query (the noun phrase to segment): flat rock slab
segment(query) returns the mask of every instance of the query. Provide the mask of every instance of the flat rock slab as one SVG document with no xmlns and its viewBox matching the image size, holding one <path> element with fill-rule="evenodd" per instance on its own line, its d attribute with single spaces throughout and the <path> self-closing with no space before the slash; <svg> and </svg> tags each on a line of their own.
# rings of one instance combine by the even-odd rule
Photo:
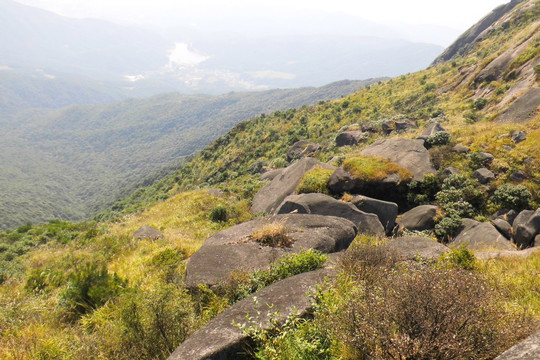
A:
<svg viewBox="0 0 540 360">
<path fill-rule="evenodd" d="M 404 236 L 391 241 L 384 245 L 394 251 L 398 256 L 404 260 L 414 260 L 419 257 L 423 259 L 436 259 L 449 251 L 448 247 L 434 240 L 419 236 Z"/>
<path fill-rule="evenodd" d="M 291 195 L 286 198 L 276 211 L 277 214 L 287 214 L 291 213 L 306 214 L 313 214 L 320 215 L 341 217 L 351 221 L 357 226 L 359 232 L 374 235 L 384 235 L 385 231 L 377 215 L 361 211 L 356 207 L 353 204 L 337 200 L 328 195 L 317 193 L 310 193 L 306 194 Z"/>
<path fill-rule="evenodd" d="M 201 248 L 189 260 L 186 270 L 186 285 L 192 289 L 199 284 L 216 285 L 228 279 L 234 270 L 251 271 L 269 268 L 270 264 L 286 254 L 295 253 L 309 249 L 315 249 L 325 253 L 331 253 L 346 249 L 354 239 L 357 233 L 357 228 L 353 223 L 346 219 L 330 216 L 297 214 L 269 216 L 243 223 L 222 231 L 207 239 Z M 291 247 L 277 247 L 263 246 L 250 238 L 251 235 L 265 226 L 274 222 L 284 226 L 286 235 L 293 242 Z"/>
<path fill-rule="evenodd" d="M 333 271 L 324 269 L 294 276 L 278 282 L 235 304 L 212 320 L 185 340 L 170 356 L 168 360 L 236 360 L 245 359 L 241 353 L 243 346 L 248 338 L 236 324 L 245 324 L 249 327 L 253 324 L 259 324 L 261 328 L 267 329 L 271 326 L 269 313 L 278 313 L 276 320 L 283 323 L 290 314 L 295 313 L 300 316 L 305 315 L 311 307 L 311 303 L 308 294 L 318 284 L 322 283 L 327 276 L 332 276 Z M 246 323 L 246 316 L 253 317 L 252 323 Z"/>
<path fill-rule="evenodd" d="M 429 174 L 434 174 L 436 171 L 431 162 L 431 158 L 429 152 L 424 146 L 424 140 L 396 138 L 392 139 L 378 140 L 364 149 L 360 154 L 368 156 L 378 156 L 389 160 L 410 171 L 414 176 L 414 180 L 419 181 L 423 179 L 424 175 Z"/>
<path fill-rule="evenodd" d="M 294 164 L 286 168 L 276 176 L 255 195 L 253 201 L 251 210 L 255 213 L 261 212 L 265 212 L 269 214 L 273 213 L 286 197 L 294 193 L 304 174 L 316 166 L 320 166 L 324 168 L 335 170 L 336 168 L 330 165 L 322 163 L 315 159 L 311 158 L 303 158 Z"/>
<path fill-rule="evenodd" d="M 492 224 L 485 222 L 480 222 L 470 219 L 463 219 L 463 227 L 459 234 L 454 239 L 451 243 L 452 246 L 466 245 L 469 250 L 476 251 L 496 251 L 500 250 L 505 251 L 516 251 L 516 250 L 512 243 L 501 234 L 497 230 Z"/>
<path fill-rule="evenodd" d="M 479 259 L 483 259 L 506 258 L 510 257 L 511 258 L 527 258 L 535 254 L 540 252 L 540 247 L 529 248 L 524 250 L 518 251 L 496 251 L 478 252 L 474 255 Z"/>
<path fill-rule="evenodd" d="M 538 108 L 538 104 L 540 104 L 540 88 L 536 87 L 533 87 L 520 97 L 505 111 L 496 118 L 499 122 L 508 123 L 524 123 L 532 119 L 537 115 L 540 110 Z"/>
<path fill-rule="evenodd" d="M 540 332 L 536 332 L 525 340 L 506 351 L 494 360 L 536 360 L 540 359 Z"/>
</svg>

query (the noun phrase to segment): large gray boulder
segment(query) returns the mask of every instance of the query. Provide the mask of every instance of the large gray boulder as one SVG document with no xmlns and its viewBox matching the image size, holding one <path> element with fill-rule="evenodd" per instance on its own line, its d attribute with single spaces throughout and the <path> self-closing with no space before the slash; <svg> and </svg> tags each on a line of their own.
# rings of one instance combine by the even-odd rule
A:
<svg viewBox="0 0 540 360">
<path fill-rule="evenodd" d="M 448 252 L 449 250 L 446 246 L 434 240 L 419 236 L 406 236 L 397 238 L 384 245 L 392 249 L 402 260 L 414 260 L 418 258 L 427 259 L 437 259 L 443 254 Z"/>
<path fill-rule="evenodd" d="M 524 248 L 534 246 L 534 240 L 537 235 L 540 234 L 540 209 L 537 209 L 527 220 L 517 224 L 517 225 L 514 229 L 514 241 L 519 248 Z"/>
<path fill-rule="evenodd" d="M 235 304 L 212 320 L 185 340 L 170 356 L 168 360 L 234 360 L 247 359 L 241 353 L 248 337 L 236 324 L 241 324 L 247 327 L 255 324 L 266 330 L 272 326 L 271 319 L 282 324 L 290 314 L 304 316 L 312 306 L 308 294 L 318 284 L 322 283 L 326 277 L 333 275 L 330 270 L 320 270 L 294 276 L 278 282 Z M 246 321 L 248 317 L 252 319 L 251 323 Z"/>
<path fill-rule="evenodd" d="M 492 224 L 485 222 L 480 222 L 470 219 L 463 219 L 463 228 L 450 244 L 453 246 L 459 246 L 463 244 L 473 251 L 496 251 L 500 250 L 505 251 L 514 251 L 516 250 L 512 243 L 502 235 L 497 230 Z"/>
<path fill-rule="evenodd" d="M 400 229 L 405 229 L 413 231 L 420 231 L 433 229 L 435 225 L 435 221 L 438 215 L 439 210 L 438 206 L 432 205 L 420 205 L 410 210 L 398 217 L 397 222 Z"/>
<path fill-rule="evenodd" d="M 287 214 L 291 213 L 306 214 L 313 214 L 320 215 L 341 217 L 351 221 L 357 226 L 360 233 L 365 233 L 375 235 L 384 235 L 385 231 L 377 215 L 363 212 L 356 208 L 353 204 L 337 200 L 327 195 L 318 193 L 307 193 L 309 194 L 292 195 L 288 196 L 276 210 L 276 214 Z"/>
<path fill-rule="evenodd" d="M 206 284 L 212 286 L 228 280 L 233 271 L 252 271 L 270 268 L 271 263 L 286 254 L 295 253 L 308 249 L 315 249 L 325 253 L 331 253 L 346 249 L 357 235 L 357 228 L 351 221 L 342 218 L 330 216 L 299 214 L 289 214 L 264 217 L 234 226 L 215 234 L 206 240 L 203 245 L 189 260 L 187 265 L 185 282 L 188 287 L 193 288 L 200 284 Z M 251 235 L 270 224 L 279 224 L 283 229 L 285 236 L 292 241 L 291 247 L 278 247 L 264 246 L 253 240 Z"/>
<path fill-rule="evenodd" d="M 426 174 L 434 174 L 436 171 L 431 162 L 430 154 L 423 144 L 423 140 L 417 140 L 398 138 L 393 139 L 378 140 L 364 149 L 360 154 L 368 156 L 376 156 L 388 159 L 393 162 L 410 171 L 414 176 L 414 180 L 421 181 Z"/>
<path fill-rule="evenodd" d="M 491 220 L 491 221 L 495 228 L 508 239 L 512 239 L 512 228 L 510 224 L 506 221 L 500 218 L 495 218 L 497 219 Z"/>
<path fill-rule="evenodd" d="M 141 239 L 158 240 L 164 238 L 164 235 L 156 229 L 150 226 L 145 225 L 141 227 L 136 231 L 135 230 L 134 237 L 136 239 Z"/>
<path fill-rule="evenodd" d="M 530 336 L 522 342 L 518 344 L 506 351 L 494 360 L 536 360 L 540 359 L 540 332 L 536 332 Z"/>
<path fill-rule="evenodd" d="M 372 198 L 366 196 L 360 195 L 356 195 L 350 202 L 355 206 L 361 211 L 374 214 L 378 216 L 379 220 L 385 229 L 386 233 L 391 233 L 395 226 L 395 222 L 398 214 L 398 205 L 395 203 Z"/>
<path fill-rule="evenodd" d="M 256 213 L 260 212 L 273 213 L 275 210 L 287 196 L 294 193 L 302 178 L 305 173 L 317 166 L 320 166 L 327 169 L 336 169 L 333 166 L 319 162 L 318 160 L 311 158 L 303 158 L 294 164 L 286 168 L 261 189 L 257 193 L 254 197 L 251 210 Z"/>
</svg>

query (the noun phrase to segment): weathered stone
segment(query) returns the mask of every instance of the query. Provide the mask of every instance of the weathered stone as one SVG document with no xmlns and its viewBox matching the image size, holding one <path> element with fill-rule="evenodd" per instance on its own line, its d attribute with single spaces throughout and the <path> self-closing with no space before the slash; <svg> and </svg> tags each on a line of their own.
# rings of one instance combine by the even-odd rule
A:
<svg viewBox="0 0 540 360">
<path fill-rule="evenodd" d="M 409 139 L 398 138 L 392 139 L 378 140 L 364 149 L 360 154 L 368 156 L 377 156 L 385 158 L 410 171 L 414 176 L 414 180 L 421 181 L 426 174 L 435 174 L 435 169 L 431 162 L 431 158 L 429 152 L 423 145 L 423 141 Z"/>
<path fill-rule="evenodd" d="M 279 174 L 273 178 L 271 182 L 264 186 L 254 197 L 251 210 L 256 213 L 259 212 L 273 213 L 275 210 L 287 196 L 294 193 L 304 174 L 316 166 L 320 166 L 326 169 L 335 169 L 335 167 L 320 162 L 312 158 L 303 158 L 296 163 L 286 168 Z"/>
<path fill-rule="evenodd" d="M 540 247 L 529 248 L 524 250 L 516 251 L 484 251 L 475 253 L 476 258 L 481 259 L 508 258 L 527 258 L 531 256 L 540 252 Z"/>
<path fill-rule="evenodd" d="M 512 172 L 512 173 L 509 178 L 512 181 L 520 183 L 521 182 L 525 181 L 527 178 L 526 174 L 522 171 L 518 171 L 520 170 Z"/>
<path fill-rule="evenodd" d="M 524 123 L 534 118 L 539 113 L 538 104 L 540 104 L 540 87 L 532 87 L 524 94 L 520 96 L 502 113 L 497 117 L 497 121 L 506 123 L 510 122 L 515 123 Z"/>
<path fill-rule="evenodd" d="M 512 226 L 512 225 L 518 214 L 515 210 L 509 209 L 502 209 L 491 215 L 490 218 L 492 220 L 497 219 L 501 219 L 507 222 Z"/>
<path fill-rule="evenodd" d="M 346 219 L 330 216 L 298 214 L 289 214 L 264 217 L 234 226 L 215 234 L 206 240 L 203 245 L 189 260 L 186 270 L 186 286 L 193 288 L 200 284 L 215 285 L 227 280 L 232 272 L 236 270 L 249 272 L 268 268 L 270 264 L 282 256 L 289 253 L 296 253 L 308 249 L 315 249 L 325 253 L 330 253 L 346 249 L 355 237 L 357 232 L 356 226 Z M 279 247 L 263 246 L 252 239 L 251 236 L 268 224 L 278 224 L 282 226 L 286 237 L 292 241 L 292 245 L 288 247 Z"/>
<path fill-rule="evenodd" d="M 282 174 L 285 169 L 286 168 L 281 168 L 279 169 L 271 169 L 266 171 L 262 174 L 261 175 L 259 179 L 265 181 L 263 180 L 268 180 L 270 181 Z"/>
<path fill-rule="evenodd" d="M 534 213 L 534 211 L 532 210 L 522 210 L 515 218 L 512 223 L 512 226 L 514 230 L 515 231 L 517 227 L 521 224 L 525 224 L 528 220 Z"/>
<path fill-rule="evenodd" d="M 420 139 L 425 140 L 438 132 L 447 132 L 442 126 L 440 123 L 435 122 L 428 125 L 421 135 L 417 138 Z"/>
<path fill-rule="evenodd" d="M 478 152 L 476 153 L 480 161 L 484 164 L 489 164 L 493 161 L 494 157 L 491 153 L 485 152 Z"/>
<path fill-rule="evenodd" d="M 400 228 L 415 231 L 419 231 L 428 230 L 432 229 L 435 225 L 435 220 L 438 214 L 438 207 L 433 205 L 422 205 L 412 209 L 398 217 L 397 222 Z"/>
<path fill-rule="evenodd" d="M 508 239 L 512 239 L 512 228 L 510 224 L 506 221 L 498 218 L 491 221 L 495 228 Z"/>
<path fill-rule="evenodd" d="M 494 180 L 495 176 L 493 172 L 492 172 L 486 168 L 481 168 L 476 170 L 473 174 L 473 177 L 477 179 L 481 184 L 486 184 Z"/>
<path fill-rule="evenodd" d="M 470 219 L 463 219 L 463 226 L 460 232 L 451 243 L 452 246 L 466 245 L 470 250 L 475 251 L 516 250 L 509 240 L 499 233 L 495 227 L 492 224 L 484 222 L 480 222 Z"/>
<path fill-rule="evenodd" d="M 395 222 L 398 214 L 398 205 L 395 203 L 372 198 L 362 195 L 358 195 L 353 198 L 351 202 L 356 207 L 360 210 L 367 213 L 371 213 L 377 215 L 380 221 L 384 227 L 387 234 L 391 233 L 395 226 Z"/>
<path fill-rule="evenodd" d="M 517 225 L 514 229 L 514 241 L 519 248 L 524 248 L 533 246 L 536 235 L 540 234 L 540 209 L 538 209 L 525 221 Z"/>
<path fill-rule="evenodd" d="M 338 147 L 349 146 L 355 146 L 357 145 L 368 138 L 368 135 L 361 131 L 357 130 L 350 130 L 352 131 L 347 131 L 343 132 L 336 137 L 336 144 Z"/>
<path fill-rule="evenodd" d="M 523 131 L 513 131 L 511 134 L 511 138 L 514 143 L 519 143 L 527 139 L 527 134 Z"/>
<path fill-rule="evenodd" d="M 143 239 L 156 240 L 164 238 L 164 235 L 156 229 L 152 227 L 145 225 L 141 227 L 136 231 L 135 230 L 134 237 L 136 239 Z"/>
<path fill-rule="evenodd" d="M 233 305 L 190 336 L 170 355 L 169 360 L 241 360 L 248 359 L 242 354 L 243 346 L 248 339 L 248 335 L 242 331 L 240 327 L 234 324 L 244 324 L 248 327 L 255 324 L 265 330 L 271 327 L 271 320 L 280 323 L 284 322 L 289 315 L 304 316 L 312 306 L 308 293 L 333 274 L 331 270 L 320 270 L 294 276 L 278 282 Z M 248 317 L 252 322 L 246 321 Z"/>
<path fill-rule="evenodd" d="M 465 153 L 465 154 L 470 152 L 471 150 L 470 148 L 463 145 L 457 144 L 452 149 L 452 151 L 459 153 Z"/>
<path fill-rule="evenodd" d="M 359 232 L 375 235 L 384 235 L 385 231 L 377 215 L 363 212 L 356 208 L 353 204 L 337 200 L 327 195 L 318 193 L 311 193 L 307 194 L 293 195 L 288 196 L 276 210 L 276 214 L 287 214 L 291 213 L 320 215 L 341 217 L 351 221 L 357 226 Z"/>
<path fill-rule="evenodd" d="M 450 250 L 447 247 L 434 240 L 419 236 L 406 236 L 398 238 L 387 243 L 386 245 L 396 253 L 400 257 L 404 260 L 414 260 L 419 257 L 425 259 L 436 259 Z"/>
<path fill-rule="evenodd" d="M 530 336 L 522 342 L 516 345 L 497 357 L 495 360 L 536 360 L 540 359 L 540 332 L 537 332 Z"/>
<path fill-rule="evenodd" d="M 395 131 L 398 132 L 406 131 L 410 129 L 416 128 L 416 124 L 413 120 L 405 119 L 400 119 L 398 120 L 389 120 L 383 123 L 382 123 L 381 127 L 384 133 L 388 135 Z"/>
<path fill-rule="evenodd" d="M 287 153 L 287 159 L 290 163 L 290 161 L 300 159 L 304 157 L 307 157 L 313 154 L 321 148 L 320 144 L 312 143 L 306 140 L 301 140 L 294 143 Z"/>
</svg>

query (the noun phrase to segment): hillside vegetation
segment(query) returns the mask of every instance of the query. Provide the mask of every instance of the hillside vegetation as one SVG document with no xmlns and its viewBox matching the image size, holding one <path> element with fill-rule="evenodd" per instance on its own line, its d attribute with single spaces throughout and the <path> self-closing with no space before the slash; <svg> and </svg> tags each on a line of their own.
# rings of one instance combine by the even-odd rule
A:
<svg viewBox="0 0 540 360">
<path fill-rule="evenodd" d="M 380 138 L 416 138 L 428 124 L 439 122 L 451 136 L 430 138 L 430 154 L 438 172 L 410 185 L 407 196 L 408 208 L 420 203 L 438 204 L 443 212 L 437 221 L 472 216 L 480 222 L 504 206 L 533 209 L 540 207 L 540 113 L 537 101 L 519 102 L 534 96 L 540 83 L 540 1 L 522 1 L 496 19 L 482 34 L 469 41 L 462 55 L 436 64 L 426 70 L 375 83 L 344 98 L 258 116 L 240 123 L 187 160 L 177 172 L 131 194 L 103 213 L 94 222 L 77 224 L 55 221 L 36 226 L 28 225 L 0 234 L 0 259 L 3 273 L 0 288 L 0 357 L 8 359 L 56 358 L 61 359 L 147 359 L 166 358 L 182 342 L 211 319 L 252 292 L 285 277 L 320 267 L 325 256 L 312 251 L 286 256 L 266 270 L 235 273 L 228 281 L 212 288 L 202 285 L 190 292 L 184 284 L 186 262 L 212 234 L 261 216 L 249 212 L 253 196 L 266 182 L 260 179 L 262 169 L 278 169 L 288 166 L 287 151 L 297 140 L 309 140 L 322 146 L 313 156 L 321 161 L 356 168 L 360 177 L 377 178 L 386 161 L 361 158 L 360 151 Z M 253 359 L 491 359 L 539 328 L 540 310 L 540 252 L 526 257 L 478 259 L 467 248 L 457 248 L 433 261 L 398 262 L 382 245 L 389 239 L 360 234 L 335 265 L 341 275 L 318 288 L 313 299 L 313 310 L 307 318 L 292 319 L 267 331 L 252 324 L 245 329 L 253 341 L 248 353 Z M 497 176 L 493 182 L 481 187 L 471 174 L 483 164 L 480 152 L 489 152 L 495 157 L 489 169 Z M 335 138 L 342 130 L 363 128 L 370 134 L 357 146 L 336 147 Z M 165 237 L 154 240 L 133 238 L 133 232 L 144 224 L 160 230 Z M 313 191 L 324 192 L 328 172 L 320 168 L 313 172 Z M 406 118 L 417 126 L 387 134 Z M 516 199 L 496 191 L 510 187 L 522 189 Z M 448 166 L 460 171 L 460 175 L 438 181 Z M 470 156 L 450 151 L 456 144 L 471 148 Z M 527 139 L 516 143 L 509 134 L 524 130 Z M 444 241 L 444 237 L 431 232 L 416 234 Z M 510 177 L 517 170 L 525 176 L 519 184 Z M 371 165 L 363 172 L 361 163 Z M 494 60 L 504 64 L 495 68 Z"/>
<path fill-rule="evenodd" d="M 286 89 L 247 93 L 231 93 L 219 96 L 164 94 L 145 99 L 131 99 L 104 105 L 87 105 L 73 106 L 54 111 L 39 109 L 30 109 L 0 121 L 0 129 L 3 134 L 0 144 L 0 183 L 3 205 L 0 209 L 0 229 L 12 228 L 30 222 L 37 223 L 57 218 L 71 221 L 88 219 L 137 187 L 151 183 L 178 168 L 184 157 L 200 149 L 239 122 L 261 113 L 314 103 L 323 99 L 338 98 L 374 81 L 344 81 L 317 88 Z"/>
</svg>

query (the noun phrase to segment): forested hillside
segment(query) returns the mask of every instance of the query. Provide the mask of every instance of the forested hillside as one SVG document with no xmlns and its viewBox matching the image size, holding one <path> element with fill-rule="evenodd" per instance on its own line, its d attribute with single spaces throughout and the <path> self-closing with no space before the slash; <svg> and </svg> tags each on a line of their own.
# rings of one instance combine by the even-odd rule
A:
<svg viewBox="0 0 540 360">
<path fill-rule="evenodd" d="M 176 169 L 184 157 L 200 149 L 239 122 L 258 114 L 314 103 L 327 99 L 338 98 L 377 80 L 344 81 L 317 88 L 286 89 L 247 93 L 231 93 L 219 96 L 166 94 L 144 99 L 132 99 L 104 105 L 87 105 L 73 106 L 54 111 L 42 109 L 30 109 L 0 122 L 0 129 L 3 135 L 0 141 L 0 184 L 3 205 L 0 210 L 0 228 L 19 226 L 28 222 L 38 223 L 56 218 L 73 221 L 88 218 L 111 204 L 119 197 L 128 193 L 128 189 L 150 183 L 156 178 Z"/>
</svg>

